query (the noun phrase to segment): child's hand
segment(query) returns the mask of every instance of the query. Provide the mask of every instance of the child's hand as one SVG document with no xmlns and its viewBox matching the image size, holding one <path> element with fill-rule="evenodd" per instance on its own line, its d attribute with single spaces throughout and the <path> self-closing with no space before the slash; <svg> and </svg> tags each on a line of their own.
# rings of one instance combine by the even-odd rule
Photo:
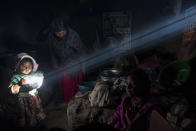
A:
<svg viewBox="0 0 196 131">
<path fill-rule="evenodd" d="M 14 93 L 15 94 L 19 92 L 20 87 L 17 83 L 16 85 L 13 85 L 12 89 L 12 93 Z"/>
<path fill-rule="evenodd" d="M 26 81 L 23 77 L 20 82 L 22 86 L 23 85 L 26 85 Z"/>
<path fill-rule="evenodd" d="M 33 96 L 35 96 L 35 94 L 37 90 L 36 89 L 32 89 L 34 90 L 29 91 L 29 94 Z"/>
</svg>

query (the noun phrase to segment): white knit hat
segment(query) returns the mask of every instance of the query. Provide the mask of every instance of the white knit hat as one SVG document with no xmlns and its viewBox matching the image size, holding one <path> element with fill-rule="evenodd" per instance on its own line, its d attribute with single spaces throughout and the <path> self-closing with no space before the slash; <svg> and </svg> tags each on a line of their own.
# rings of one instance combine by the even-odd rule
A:
<svg viewBox="0 0 196 131">
<path fill-rule="evenodd" d="M 19 66 L 21 61 L 25 58 L 30 58 L 32 60 L 33 64 L 33 71 L 32 69 L 33 72 L 37 71 L 39 65 L 37 63 L 34 58 L 29 55 L 26 53 L 19 53 L 17 56 L 18 60 L 19 59 L 15 67 L 15 71 L 14 69 L 15 72 L 17 70 Z"/>
</svg>

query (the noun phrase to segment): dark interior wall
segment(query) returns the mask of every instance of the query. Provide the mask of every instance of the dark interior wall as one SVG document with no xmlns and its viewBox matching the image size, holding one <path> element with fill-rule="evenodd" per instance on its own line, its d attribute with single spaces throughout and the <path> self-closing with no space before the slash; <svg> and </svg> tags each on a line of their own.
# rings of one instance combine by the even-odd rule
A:
<svg viewBox="0 0 196 131">
<path fill-rule="evenodd" d="M 37 42 L 37 36 L 40 30 L 46 26 L 47 26 L 52 17 L 56 14 L 59 14 L 67 11 L 74 4 L 74 2 L 72 3 L 60 0 L 58 3 L 48 1 L 48 2 L 25 2 L 16 2 L 16 1 L 4 3 L 0 4 L 1 8 L 0 9 L 0 15 L 1 19 L 0 24 L 1 28 L 0 29 L 0 35 L 1 47 L 5 47 L 6 48 L 1 48 L 0 52 L 4 52 L 3 49 L 18 51 L 23 50 L 25 51 L 24 47 L 26 48 L 25 44 L 29 44 L 27 48 L 34 48 L 30 45 L 38 43 Z M 63 18 L 68 19 L 66 16 Z"/>
<path fill-rule="evenodd" d="M 74 30 L 75 29 L 80 35 L 81 39 L 86 46 L 86 48 L 88 52 L 92 52 L 94 50 L 94 46 L 96 37 L 96 31 L 98 30 L 98 26 L 99 27 L 101 22 L 99 18 L 98 20 L 98 17 L 94 16 L 88 16 L 90 17 L 82 18 L 81 17 L 77 18 L 77 17 L 72 20 L 74 21 L 70 24 Z"/>
<path fill-rule="evenodd" d="M 25 1 L 21 2 L 17 1 L 9 1 L 9 0 L 5 3 L 1 2 L 0 7 L 0 19 L 1 17 L 0 26 L 0 53 L 8 51 L 17 51 L 17 52 L 29 50 L 33 50 L 33 44 L 38 44 L 37 37 L 38 34 L 41 29 L 48 24 L 52 17 L 56 14 L 62 15 L 72 28 L 76 30 L 80 35 L 82 40 L 86 46 L 89 50 L 93 50 L 94 45 L 96 37 L 96 32 L 101 38 L 102 28 L 102 22 L 101 17 L 103 12 L 114 11 L 131 11 L 133 16 L 132 19 L 132 33 L 136 32 L 141 29 L 143 29 L 150 25 L 155 21 L 159 22 L 169 16 L 172 17 L 174 14 L 173 7 L 173 3 L 169 0 L 163 0 L 159 1 L 155 0 L 147 0 L 149 1 L 141 0 L 122 0 L 124 1 L 116 0 L 69 0 L 47 1 Z M 188 7 L 192 1 L 192 0 L 185 1 L 183 7 Z"/>
<path fill-rule="evenodd" d="M 94 40 L 95 42 L 96 29 L 99 29 L 99 33 L 101 32 L 100 28 L 101 24 L 101 14 L 105 11 L 116 11 L 129 10 L 133 10 L 134 14 L 133 23 L 133 29 L 137 29 L 141 25 L 143 25 L 154 18 L 148 16 L 155 16 L 148 10 L 147 6 L 143 11 L 144 5 L 149 6 L 153 3 L 144 2 L 144 4 L 127 0 L 122 1 L 114 0 L 101 1 L 83 0 L 61 0 L 57 1 L 43 1 L 35 2 L 37 1 L 31 2 L 27 1 L 19 2 L 14 1 L 0 4 L 1 8 L 0 15 L 2 19 L 0 22 L 0 33 L 1 48 L 0 52 L 4 52 L 4 49 L 8 49 L 19 50 L 21 44 L 27 44 L 25 43 L 32 44 L 37 43 L 36 38 L 40 29 L 41 29 L 48 24 L 51 18 L 55 14 L 62 14 L 66 20 L 69 20 L 69 24 L 80 34 L 82 39 L 87 46 L 87 48 L 91 48 L 93 45 Z M 67 18 L 65 11 L 68 15 L 69 14 Z M 157 1 L 154 5 L 156 6 Z M 155 0 L 150 0 L 153 2 Z M 148 3 L 148 5 L 145 4 Z"/>
</svg>

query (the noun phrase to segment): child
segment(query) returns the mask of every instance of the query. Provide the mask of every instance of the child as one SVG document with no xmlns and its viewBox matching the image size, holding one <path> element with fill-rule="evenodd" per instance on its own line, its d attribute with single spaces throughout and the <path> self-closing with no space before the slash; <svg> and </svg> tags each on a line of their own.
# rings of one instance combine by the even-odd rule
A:
<svg viewBox="0 0 196 131">
<path fill-rule="evenodd" d="M 11 89 L 11 93 L 17 95 L 20 108 L 20 112 L 19 125 L 23 127 L 32 127 L 37 125 L 39 121 L 45 118 L 45 114 L 44 113 L 41 105 L 41 101 L 38 95 L 37 96 L 38 92 L 37 89 L 40 87 L 43 81 L 43 74 L 39 72 L 36 72 L 38 67 L 38 65 L 34 59 L 32 57 L 25 53 L 22 53 L 18 54 L 18 56 L 19 61 L 17 63 L 14 72 L 15 73 L 11 79 L 11 81 L 9 87 Z"/>
</svg>

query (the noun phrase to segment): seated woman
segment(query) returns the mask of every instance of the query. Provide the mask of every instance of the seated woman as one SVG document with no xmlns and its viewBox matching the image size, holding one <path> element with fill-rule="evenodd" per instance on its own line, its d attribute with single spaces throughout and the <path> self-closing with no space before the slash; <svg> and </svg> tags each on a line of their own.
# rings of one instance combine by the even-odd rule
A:
<svg viewBox="0 0 196 131">
<path fill-rule="evenodd" d="M 108 122 L 108 124 L 121 131 L 147 131 L 149 128 L 149 121 L 151 114 L 152 110 L 156 110 L 160 113 L 161 109 L 160 103 L 158 99 L 154 97 L 150 97 L 149 92 L 151 84 L 149 79 L 147 75 L 144 71 L 140 69 L 137 69 L 131 73 L 128 77 L 127 79 L 128 83 L 128 85 L 126 88 L 126 92 L 127 96 L 124 97 L 116 112 L 111 117 Z"/>
</svg>

